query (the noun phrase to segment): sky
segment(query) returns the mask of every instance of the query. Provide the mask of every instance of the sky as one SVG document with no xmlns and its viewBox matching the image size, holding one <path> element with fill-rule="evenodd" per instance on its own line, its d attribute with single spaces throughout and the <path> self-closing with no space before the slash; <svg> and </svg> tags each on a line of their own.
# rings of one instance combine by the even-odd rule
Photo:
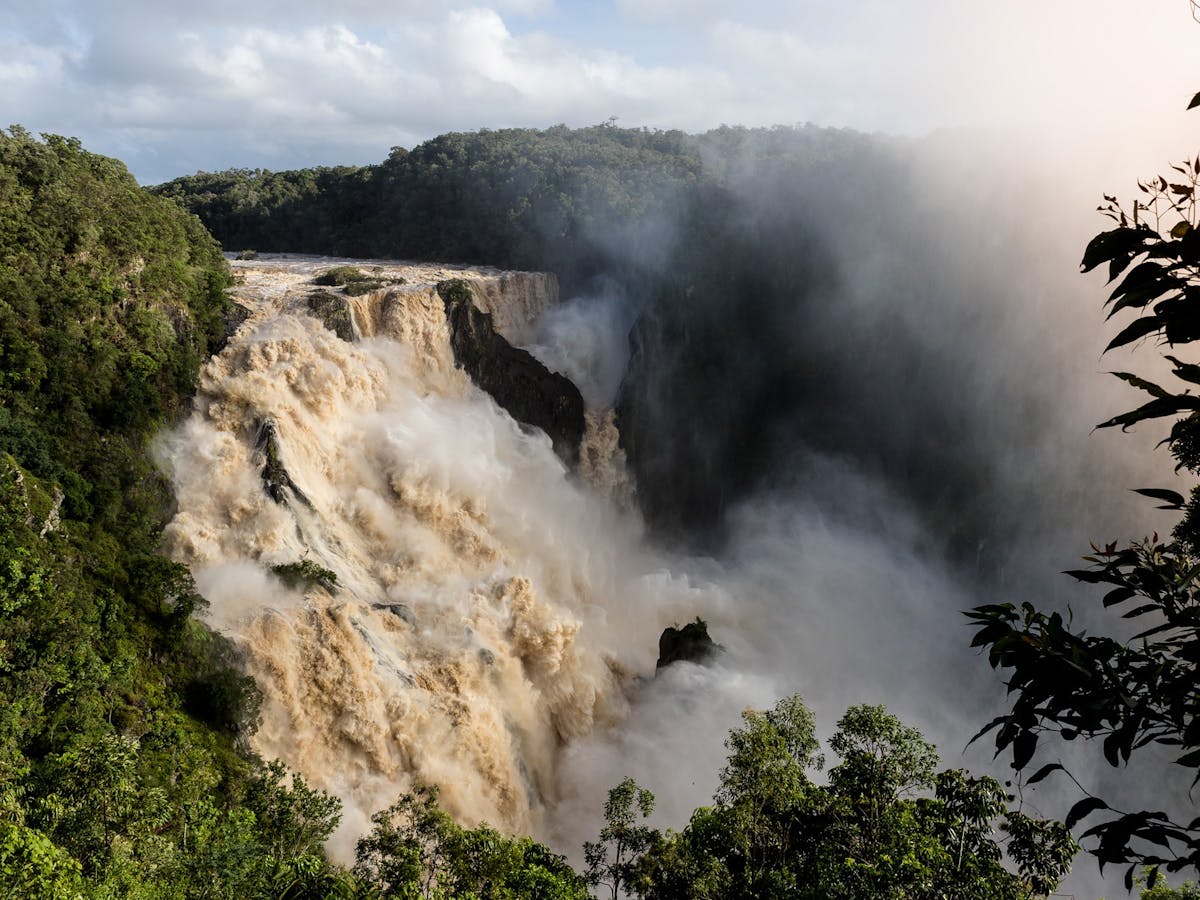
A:
<svg viewBox="0 0 1200 900">
<path fill-rule="evenodd" d="M 950 129 L 987 129 L 1003 140 L 1031 141 L 1070 160 L 1075 153 L 1147 173 L 1189 151 L 1200 128 L 1200 113 L 1182 112 L 1200 83 L 1200 30 L 1185 0 L 1020 0 L 969 3 L 962 0 L 754 0 L 495 0 L 491 3 L 349 0 L 0 0 L 0 124 L 80 137 L 88 149 L 123 159 L 142 183 L 233 167 L 276 168 L 378 162 L 395 146 L 409 147 L 443 132 L 508 127 L 585 126 L 615 119 L 621 126 L 700 131 L 723 124 L 786 125 L 805 123 L 914 136 Z"/>
<path fill-rule="evenodd" d="M 0 0 L 0 125 L 79 137 L 89 150 L 120 158 L 144 185 L 199 171 L 371 163 L 443 132 L 509 127 L 585 126 L 613 120 L 620 126 L 700 131 L 724 124 L 761 126 L 809 123 L 937 140 L 945 131 L 990 136 L 1006 154 L 1031 158 L 1062 181 L 1052 189 L 1071 194 L 1063 206 L 1085 218 L 1063 269 L 1072 276 L 1079 246 L 1099 225 L 1077 193 L 1098 200 L 1103 189 L 1127 196 L 1135 181 L 1200 148 L 1200 110 L 1184 111 L 1200 84 L 1200 29 L 1186 0 L 602 0 L 495 0 L 432 2 L 422 0 Z M 983 156 L 975 166 L 947 166 L 942 189 L 970 204 L 978 194 L 955 180 L 992 174 Z M 979 216 L 1005 216 L 1023 197 L 1008 197 Z"/>
</svg>

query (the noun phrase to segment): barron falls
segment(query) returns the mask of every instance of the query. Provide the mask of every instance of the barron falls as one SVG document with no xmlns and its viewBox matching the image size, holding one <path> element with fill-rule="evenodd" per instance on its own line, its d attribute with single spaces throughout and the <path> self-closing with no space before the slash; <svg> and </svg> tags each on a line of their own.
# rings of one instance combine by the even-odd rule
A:
<svg viewBox="0 0 1200 900">
<path fill-rule="evenodd" d="M 538 325 L 559 306 L 554 275 L 475 268 L 285 256 L 233 262 L 239 323 L 224 349 L 204 366 L 192 415 L 157 441 L 157 458 L 173 484 L 178 507 L 164 534 L 168 554 L 189 567 L 209 604 L 209 623 L 235 642 L 264 695 L 263 721 L 252 743 L 265 758 L 279 758 L 311 783 L 341 797 L 347 812 L 333 846 L 347 856 L 373 813 L 419 782 L 440 787 L 443 806 L 462 822 L 491 822 L 508 831 L 542 833 L 560 795 L 559 759 L 572 741 L 626 720 L 631 695 L 654 674 L 659 631 L 700 616 L 720 616 L 721 589 L 677 574 L 644 541 L 610 408 L 605 407 L 593 359 L 542 344 Z M 367 271 L 365 289 L 318 285 L 321 273 L 351 270 Z M 553 372 L 521 347 L 527 345 L 572 376 Z"/>
</svg>

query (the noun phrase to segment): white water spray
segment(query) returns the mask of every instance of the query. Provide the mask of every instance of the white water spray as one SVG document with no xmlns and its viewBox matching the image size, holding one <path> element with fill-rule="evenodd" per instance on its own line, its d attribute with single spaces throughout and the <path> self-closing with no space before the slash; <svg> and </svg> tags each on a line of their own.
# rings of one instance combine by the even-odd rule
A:
<svg viewBox="0 0 1200 900">
<path fill-rule="evenodd" d="M 306 311 L 316 261 L 292 260 L 241 265 L 238 297 L 253 313 L 225 350 L 205 366 L 194 414 L 160 444 L 160 457 L 174 484 L 179 511 L 165 532 L 169 554 L 189 565 L 210 605 L 210 623 L 237 642 L 265 695 L 264 722 L 253 743 L 262 756 L 280 758 L 312 783 L 340 795 L 347 811 L 333 847 L 342 855 L 369 826 L 368 816 L 420 781 L 438 785 L 447 811 L 469 824 L 485 820 L 509 831 L 545 832 L 544 814 L 559 798 L 558 764 L 563 748 L 582 736 L 624 720 L 628 693 L 637 676 L 654 672 L 657 634 L 666 625 L 713 613 L 721 594 L 663 574 L 663 563 L 640 547 L 641 525 L 627 507 L 628 489 L 610 411 L 590 409 L 579 477 L 566 471 L 545 435 L 523 429 L 455 367 L 436 281 L 451 277 L 468 278 L 478 305 L 493 313 L 497 329 L 515 341 L 534 338 L 533 319 L 557 299 L 553 276 L 420 266 L 387 266 L 379 274 L 405 283 L 348 299 L 358 340 L 345 342 Z M 272 565 L 311 561 L 337 574 L 337 589 L 288 587 L 271 572 Z M 264 453 L 274 453 L 296 488 L 276 503 L 263 488 Z M 271 422 L 275 447 L 264 452 L 259 438 Z"/>
</svg>

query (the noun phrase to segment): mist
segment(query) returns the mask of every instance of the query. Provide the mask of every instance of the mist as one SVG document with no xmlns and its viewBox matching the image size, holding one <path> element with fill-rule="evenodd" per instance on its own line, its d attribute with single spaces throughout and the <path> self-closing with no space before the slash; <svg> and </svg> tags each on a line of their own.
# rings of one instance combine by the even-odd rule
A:
<svg viewBox="0 0 1200 900">
<path fill-rule="evenodd" d="M 1012 778 L 1004 759 L 993 762 L 988 740 L 967 747 L 972 736 L 1004 707 L 1003 686 L 969 642 L 963 610 L 985 603 L 1029 601 L 1105 628 L 1096 597 L 1063 575 L 1094 542 L 1124 541 L 1169 531 L 1173 521 L 1130 490 L 1162 484 L 1182 490 L 1153 425 L 1128 434 L 1094 430 L 1097 423 L 1140 401 L 1106 371 L 1154 368 L 1149 347 L 1100 357 L 1111 331 L 1102 320 L 1103 284 L 1077 274 L 1086 239 L 1104 227 L 1087 188 L 977 135 L 947 135 L 916 141 L 854 138 L 828 159 L 810 150 L 827 135 L 747 133 L 706 135 L 713 161 L 729 175 L 718 202 L 707 199 L 661 223 L 661 245 L 639 244 L 640 258 L 664 260 L 658 278 L 642 276 L 630 365 L 618 400 L 618 422 L 652 543 L 680 570 L 711 582 L 727 602 L 698 610 L 726 651 L 711 667 L 673 666 L 636 694 L 622 728 L 591 734 L 566 749 L 557 842 L 567 850 L 595 832 L 586 812 L 601 808 L 605 790 L 629 774 L 657 793 L 657 824 L 681 828 L 694 806 L 710 799 L 724 754 L 720 741 L 747 705 L 764 708 L 795 691 L 813 708 L 826 737 L 849 704 L 882 703 L 937 744 L 944 763 Z M 1115 773 L 1091 747 L 1050 742 L 1045 759 L 1062 759 L 1088 788 L 1131 805 L 1189 810 L 1185 780 L 1162 761 Z M 1028 811 L 1061 818 L 1079 794 L 1066 780 L 1021 792 Z M 1119 872 L 1104 879 L 1083 854 L 1063 891 L 1123 893 Z M 808 145 L 804 163 L 781 162 L 773 148 L 791 141 Z"/>
<path fill-rule="evenodd" d="M 1107 369 L 1101 285 L 1076 273 L 1084 242 L 1104 224 L 1044 165 L 967 134 L 909 141 L 809 128 L 717 131 L 693 139 L 709 176 L 697 185 L 667 184 L 636 223 L 595 218 L 577 252 L 587 265 L 562 270 L 568 294 L 556 303 L 554 278 L 381 261 L 380 274 L 406 283 L 348 300 L 356 340 L 342 341 L 307 313 L 311 276 L 336 260 L 238 262 L 251 319 L 205 368 L 194 415 L 159 444 L 180 507 L 166 534 L 168 552 L 193 568 L 213 625 L 232 638 L 265 692 L 264 721 L 254 745 L 343 799 L 345 815 L 330 850 L 347 861 L 372 814 L 421 781 L 441 786 L 443 805 L 460 821 L 531 833 L 578 862 L 580 842 L 596 836 L 607 790 L 629 775 L 657 794 L 656 825 L 681 829 L 694 807 L 710 801 L 724 756 L 723 738 L 743 711 L 801 693 L 826 737 L 848 705 L 880 702 L 939 746 L 943 765 L 1011 777 L 972 736 L 1004 707 L 1003 685 L 973 650 L 962 611 L 983 603 L 1027 600 L 1091 623 L 1097 603 L 1062 574 L 1095 542 L 1138 538 L 1172 523 L 1128 489 L 1175 483 L 1152 426 L 1124 436 L 1093 428 L 1135 401 Z M 466 276 L 501 332 L 581 388 L 588 424 L 577 471 L 565 467 L 542 432 L 519 426 L 455 366 L 436 280 Z M 1168 768 L 1113 774 L 1086 746 L 1053 747 L 1088 788 L 1156 807 L 1187 795 Z M 709 665 L 654 666 L 659 633 L 701 616 L 724 651 Z M 262 422 L 273 422 L 278 458 L 302 493 L 276 503 L 261 490 Z M 337 591 L 283 584 L 272 567 L 308 559 L 337 574 Z M 1053 779 L 1021 795 L 1028 811 L 1061 818 L 1077 795 Z M 1065 890 L 1117 892 L 1083 856 Z M 1139 367 L 1146 349 L 1123 354 L 1119 368 Z"/>
</svg>

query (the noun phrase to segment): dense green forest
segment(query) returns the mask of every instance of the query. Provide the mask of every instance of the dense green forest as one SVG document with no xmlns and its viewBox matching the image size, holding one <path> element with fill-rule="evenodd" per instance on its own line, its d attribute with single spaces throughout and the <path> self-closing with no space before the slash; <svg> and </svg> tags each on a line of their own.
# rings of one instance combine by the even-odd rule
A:
<svg viewBox="0 0 1200 900">
<path fill-rule="evenodd" d="M 752 163 L 762 178 L 798 165 L 810 167 L 840 159 L 849 167 L 875 154 L 876 143 L 864 135 L 814 127 L 767 129 L 721 128 L 698 137 L 680 132 L 600 126 L 585 128 L 514 129 L 444 134 L 407 151 L 397 147 L 379 165 L 275 171 L 241 169 L 188 176 L 151 188 L 152 193 L 175 199 L 204 222 L 226 249 L 466 262 L 509 268 L 555 271 L 568 292 L 583 289 L 593 277 L 661 276 L 664 258 L 679 247 L 664 231 L 682 217 L 689 240 L 720 226 L 720 217 L 736 206 L 727 182 Z"/>
<path fill-rule="evenodd" d="M 0 878 L 9 897 L 275 896 L 274 881 L 320 857 L 320 845 L 337 816 L 326 809 L 311 814 L 312 792 L 251 758 L 244 742 L 256 724 L 258 697 L 253 681 L 235 671 L 231 648 L 192 617 L 202 602 L 186 569 L 158 555 L 159 532 L 173 500 L 147 454 L 153 432 L 185 409 L 202 361 L 224 341 L 229 272 L 216 244 L 196 218 L 143 191 L 120 162 L 85 152 L 77 141 L 48 135 L 42 142 L 15 127 L 0 137 L 0 759 Z"/>
<path fill-rule="evenodd" d="M 597 839 L 584 847 L 582 871 L 532 839 L 457 825 L 438 807 L 436 790 L 419 787 L 376 815 L 350 869 L 329 862 L 322 846 L 340 819 L 339 802 L 249 750 L 260 703 L 254 683 L 239 673 L 235 650 L 193 615 L 204 606 L 186 569 L 158 555 L 159 534 L 173 502 L 147 451 L 152 435 L 185 411 L 201 362 L 225 341 L 230 273 L 210 232 L 228 248 L 476 261 L 512 267 L 553 269 L 577 289 L 614 275 L 667 303 L 686 298 L 697 311 L 717 295 L 732 294 L 765 311 L 774 291 L 816 291 L 834 271 L 816 233 L 785 199 L 750 224 L 732 187 L 821 166 L 821 179 L 871 163 L 892 177 L 885 150 L 857 135 L 817 130 L 720 130 L 701 137 L 604 127 L 446 135 L 370 167 L 198 174 L 145 192 L 119 162 L 86 152 L 74 139 L 0 132 L 0 739 L 0 887 L 12 897 L 288 897 L 651 898 L 1027 898 L 1051 892 L 1077 850 L 1064 824 L 1025 816 L 996 780 L 940 767 L 934 747 L 880 707 L 855 706 L 836 724 L 827 772 L 812 715 L 797 696 L 747 714 L 725 743 L 728 755 L 713 802 L 667 833 L 647 826 L 654 798 L 631 777 L 612 789 Z M 679 324 L 654 318 L 652 306 L 635 337 L 644 344 L 666 339 Z M 735 469 L 723 492 L 757 463 L 717 448 L 707 466 Z M 667 522 L 702 517 L 712 497 L 697 495 L 662 517 Z M 723 366 L 720 354 L 691 363 L 701 382 Z M 720 265 L 716 248 L 748 258 L 745 266 Z M 710 330 L 714 347 L 720 320 L 696 317 L 696 331 Z M 771 316 L 749 338 L 770 344 Z M 1194 896 L 1158 886 L 1147 897 Z M 780 373 L 765 380 L 777 400 Z"/>
<path fill-rule="evenodd" d="M 600 230 L 644 219 L 679 186 L 696 182 L 702 162 L 688 138 L 680 132 L 653 132 L 600 127 L 575 131 L 561 127 L 546 131 L 518 130 L 442 135 L 408 152 L 398 147 L 379 165 L 353 168 L 323 168 L 282 172 L 239 170 L 184 177 L 152 189 L 157 194 L 175 199 L 198 216 L 227 249 L 321 253 L 363 257 L 409 258 L 481 263 L 505 268 L 547 268 L 572 281 L 601 273 L 620 260 L 593 248 Z"/>
</svg>

